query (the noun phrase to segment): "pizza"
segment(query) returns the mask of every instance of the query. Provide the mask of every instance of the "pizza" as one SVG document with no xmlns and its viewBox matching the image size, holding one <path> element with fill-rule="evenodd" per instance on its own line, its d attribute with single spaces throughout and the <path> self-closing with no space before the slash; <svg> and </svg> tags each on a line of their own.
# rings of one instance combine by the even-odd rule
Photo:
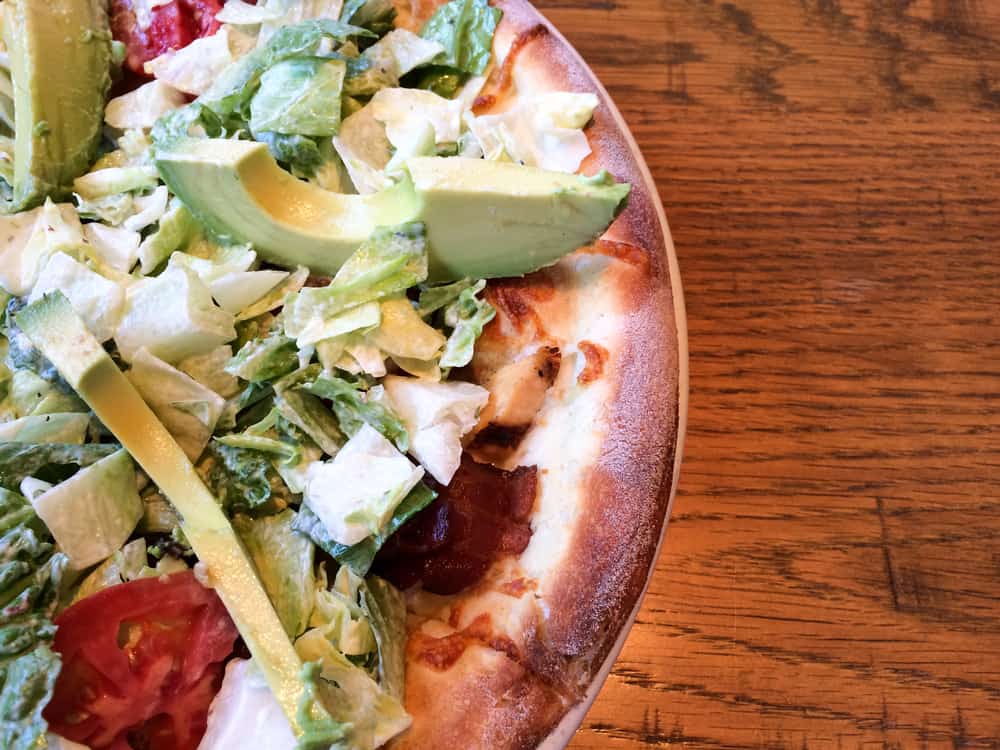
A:
<svg viewBox="0 0 1000 750">
<path fill-rule="evenodd" d="M 683 320 L 677 273 L 655 187 L 616 108 L 570 45 L 525 0 L 227 0 L 143 1 L 59 0 L 58 17 L 23 0 L 4 0 L 4 41 L 15 63 L 0 81 L 0 104 L 8 103 L 0 278 L 4 299 L 0 424 L 0 746 L 14 748 L 221 750 L 229 748 L 530 748 L 565 743 L 604 677 L 642 596 L 669 510 L 682 436 Z M 39 55 L 61 22 L 83 27 L 65 75 Z"/>
</svg>

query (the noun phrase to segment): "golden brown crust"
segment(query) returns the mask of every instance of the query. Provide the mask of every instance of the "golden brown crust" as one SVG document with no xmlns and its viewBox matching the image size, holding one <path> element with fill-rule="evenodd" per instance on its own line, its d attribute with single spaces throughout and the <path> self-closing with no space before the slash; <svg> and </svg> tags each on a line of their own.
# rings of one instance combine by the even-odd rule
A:
<svg viewBox="0 0 1000 750">
<path fill-rule="evenodd" d="M 637 161 L 628 136 L 619 129 L 607 96 L 558 33 L 531 31 L 545 20 L 524 0 L 496 0 L 505 13 L 495 44 L 501 57 L 519 37 L 524 41 L 506 75 L 514 82 L 510 88 L 487 88 L 485 94 L 501 93 L 479 108 L 500 111 L 520 94 L 553 90 L 595 92 L 602 101 L 587 132 L 593 152 L 580 170 L 588 174 L 603 168 L 634 186 L 627 208 L 598 243 L 527 279 L 491 282 L 491 295 L 501 312 L 481 340 L 476 363 L 488 374 L 542 346 L 556 346 L 563 354 L 560 368 L 524 440 L 507 464 L 538 463 L 543 477 L 532 542 L 519 560 L 506 561 L 491 579 L 460 596 L 421 605 L 410 647 L 427 646 L 426 632 L 445 638 L 462 632 L 489 611 L 491 628 L 508 640 L 478 639 L 451 653 L 461 636 L 440 645 L 449 667 L 439 670 L 412 654 L 408 666 L 406 703 L 415 725 L 392 744 L 398 748 L 462 747 L 491 749 L 535 747 L 591 682 L 641 595 L 667 514 L 679 423 L 679 346 L 664 235 L 657 213 L 657 195 Z M 406 21 L 414 29 L 433 11 L 433 3 L 414 1 Z"/>
</svg>

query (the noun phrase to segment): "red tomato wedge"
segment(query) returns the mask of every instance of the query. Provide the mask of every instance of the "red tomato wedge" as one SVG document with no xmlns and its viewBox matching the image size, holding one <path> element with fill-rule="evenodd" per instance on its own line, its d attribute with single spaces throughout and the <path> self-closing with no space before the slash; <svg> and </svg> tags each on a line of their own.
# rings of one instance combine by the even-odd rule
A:
<svg viewBox="0 0 1000 750">
<path fill-rule="evenodd" d="M 177 0 L 152 8 L 149 28 L 140 28 L 135 13 L 133 0 L 111 0 L 110 8 L 113 38 L 124 43 L 127 50 L 126 67 L 134 73 L 144 76 L 143 64 L 168 51 L 183 48 L 198 38 L 213 34 L 221 27 L 214 17 L 222 8 L 221 0 Z"/>
<path fill-rule="evenodd" d="M 232 653 L 237 631 L 216 592 L 203 587 L 189 571 L 162 578 L 143 579 L 107 588 L 78 602 L 58 616 L 54 647 L 63 660 L 52 699 L 43 713 L 55 733 L 98 750 L 195 750 L 206 728 L 208 708 L 221 683 L 224 660 Z"/>
</svg>

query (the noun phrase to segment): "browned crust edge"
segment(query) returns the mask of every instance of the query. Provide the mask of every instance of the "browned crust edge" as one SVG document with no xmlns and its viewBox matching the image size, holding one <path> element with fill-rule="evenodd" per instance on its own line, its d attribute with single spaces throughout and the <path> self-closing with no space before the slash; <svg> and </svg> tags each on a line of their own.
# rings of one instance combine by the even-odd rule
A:
<svg viewBox="0 0 1000 750">
<path fill-rule="evenodd" d="M 613 103 L 585 65 L 558 33 L 541 35 L 522 50 L 517 65 L 542 73 L 551 90 L 592 91 L 602 102 L 587 132 L 593 151 L 581 170 L 588 173 L 604 168 L 633 187 L 628 206 L 604 237 L 645 249 L 648 258 L 647 273 L 626 275 L 620 294 L 628 313 L 622 335 L 626 345 L 604 369 L 616 380 L 610 411 L 611 427 L 587 483 L 590 489 L 570 544 L 571 551 L 547 586 L 548 619 L 525 635 L 527 670 L 508 673 L 508 681 L 477 679 L 470 674 L 445 676 L 454 681 L 449 690 L 455 698 L 478 692 L 477 710 L 451 709 L 437 701 L 424 705 L 428 687 L 417 675 L 407 681 L 420 695 L 414 714 L 433 705 L 438 713 L 428 725 L 392 743 L 398 749 L 437 746 L 442 735 L 453 740 L 464 737 L 461 747 L 535 748 L 559 723 L 573 703 L 559 701 L 558 693 L 581 697 L 611 651 L 644 590 L 667 517 L 674 477 L 680 419 L 680 346 L 665 235 L 656 204 L 659 200 L 633 150 L 630 136 L 619 128 Z M 554 28 L 527 0 L 494 0 L 504 11 L 503 23 L 519 34 L 541 24 Z M 519 703 L 519 711 L 498 709 Z M 544 685 L 557 686 L 559 692 L 544 689 Z"/>
</svg>

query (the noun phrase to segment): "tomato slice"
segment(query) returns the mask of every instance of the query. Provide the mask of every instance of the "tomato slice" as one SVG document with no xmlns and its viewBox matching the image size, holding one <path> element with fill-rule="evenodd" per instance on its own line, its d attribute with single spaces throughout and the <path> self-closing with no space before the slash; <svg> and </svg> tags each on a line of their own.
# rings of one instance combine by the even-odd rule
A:
<svg viewBox="0 0 1000 750">
<path fill-rule="evenodd" d="M 44 715 L 56 733 L 97 750 L 195 750 L 206 728 L 208 708 L 221 683 L 224 660 L 232 653 L 237 631 L 217 594 L 199 584 L 191 571 L 160 578 L 142 579 L 103 590 L 66 609 L 56 620 L 55 650 L 61 654 L 63 665 Z"/>
<path fill-rule="evenodd" d="M 221 27 L 214 15 L 222 8 L 221 0 L 176 0 L 153 8 L 151 12 L 151 22 L 147 29 L 138 28 L 133 0 L 111 0 L 111 26 L 114 38 L 124 43 L 127 50 L 126 67 L 134 73 L 144 77 L 143 64 L 170 50 L 181 49 L 196 39 L 213 34 Z"/>
</svg>

